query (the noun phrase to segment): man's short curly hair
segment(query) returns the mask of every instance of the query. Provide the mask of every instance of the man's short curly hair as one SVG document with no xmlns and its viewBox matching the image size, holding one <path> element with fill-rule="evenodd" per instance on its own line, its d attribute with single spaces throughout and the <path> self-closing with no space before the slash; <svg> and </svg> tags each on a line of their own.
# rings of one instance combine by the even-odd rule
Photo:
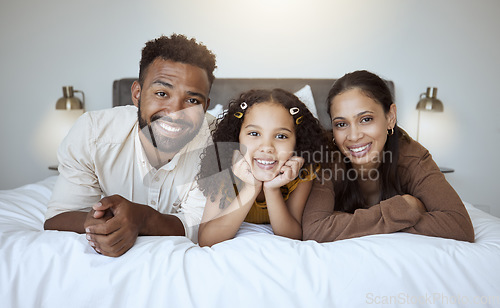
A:
<svg viewBox="0 0 500 308">
<path fill-rule="evenodd" d="M 192 65 L 196 66 L 206 71 L 211 86 L 215 78 L 213 73 L 216 67 L 216 56 L 204 45 L 197 42 L 194 38 L 188 39 L 186 36 L 178 34 L 173 34 L 169 37 L 165 36 L 161 36 L 146 43 L 142 51 L 142 55 L 140 63 L 139 80 L 140 84 L 142 87 L 148 67 L 155 59 L 159 58 Z"/>
</svg>

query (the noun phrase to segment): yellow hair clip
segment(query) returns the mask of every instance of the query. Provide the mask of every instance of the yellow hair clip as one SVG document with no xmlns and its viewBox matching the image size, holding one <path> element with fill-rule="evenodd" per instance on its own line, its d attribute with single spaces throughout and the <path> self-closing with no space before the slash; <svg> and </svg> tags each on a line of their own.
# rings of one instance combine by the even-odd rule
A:
<svg viewBox="0 0 500 308">
<path fill-rule="evenodd" d="M 301 124 L 303 119 L 303 116 L 301 116 L 297 118 L 295 122 L 297 125 Z"/>
<path fill-rule="evenodd" d="M 234 116 L 239 119 L 242 118 L 243 114 L 242 112 L 237 112 L 233 114 L 235 115 Z"/>
</svg>

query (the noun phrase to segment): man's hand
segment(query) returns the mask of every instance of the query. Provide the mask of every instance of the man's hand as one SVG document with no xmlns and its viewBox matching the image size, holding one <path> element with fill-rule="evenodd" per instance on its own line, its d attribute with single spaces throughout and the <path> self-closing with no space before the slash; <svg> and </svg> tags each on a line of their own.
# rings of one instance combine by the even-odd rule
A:
<svg viewBox="0 0 500 308">
<path fill-rule="evenodd" d="M 263 182 L 264 189 L 278 188 L 289 183 L 297 177 L 300 171 L 300 170 L 304 163 L 304 159 L 298 156 L 294 156 L 289 158 L 281 168 L 277 176 L 273 179 L 267 182 Z"/>
<path fill-rule="evenodd" d="M 90 244 L 97 252 L 107 256 L 117 257 L 123 254 L 134 245 L 145 220 L 145 206 L 133 203 L 118 195 L 113 195 L 102 199 L 93 207 L 93 211 L 90 212 L 84 224 L 87 238 Z"/>
<path fill-rule="evenodd" d="M 85 229 L 90 226 L 94 225 L 103 224 L 108 220 L 113 217 L 113 215 L 110 209 L 103 211 L 95 211 L 93 208 L 87 215 L 87 216 L 84 222 L 84 229 Z"/>
</svg>

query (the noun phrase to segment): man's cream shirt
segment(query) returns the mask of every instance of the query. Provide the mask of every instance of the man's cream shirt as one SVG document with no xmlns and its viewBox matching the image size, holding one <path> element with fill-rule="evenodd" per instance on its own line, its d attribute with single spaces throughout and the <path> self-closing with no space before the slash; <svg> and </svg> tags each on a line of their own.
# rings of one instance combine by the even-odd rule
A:
<svg viewBox="0 0 500 308">
<path fill-rule="evenodd" d="M 196 243 L 198 230 L 206 200 L 202 193 L 198 188 L 195 178 L 199 170 L 201 153 L 206 146 L 211 143 L 209 122 L 213 121 L 213 117 L 207 114 L 199 132 L 192 140 L 177 153 L 171 161 L 157 170 L 149 164 L 140 141 L 137 110 L 136 106 L 124 106 L 97 111 L 87 112 L 79 118 L 61 144 L 58 151 L 59 167 L 59 174 L 46 214 L 46 219 L 67 211 L 90 211 L 92 206 L 103 197 L 117 194 L 133 202 L 148 205 L 162 213 L 175 215 L 183 222 L 186 236 Z"/>
</svg>

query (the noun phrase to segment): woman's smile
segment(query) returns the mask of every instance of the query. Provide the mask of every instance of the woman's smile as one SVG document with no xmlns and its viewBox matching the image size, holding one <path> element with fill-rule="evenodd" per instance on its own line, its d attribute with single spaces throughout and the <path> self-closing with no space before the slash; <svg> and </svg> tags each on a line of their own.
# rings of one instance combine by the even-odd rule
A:
<svg viewBox="0 0 500 308">
<path fill-rule="evenodd" d="M 366 155 L 370 150 L 372 145 L 371 141 L 370 143 L 360 145 L 348 146 L 347 148 L 352 156 L 355 157 L 362 157 Z"/>
</svg>

